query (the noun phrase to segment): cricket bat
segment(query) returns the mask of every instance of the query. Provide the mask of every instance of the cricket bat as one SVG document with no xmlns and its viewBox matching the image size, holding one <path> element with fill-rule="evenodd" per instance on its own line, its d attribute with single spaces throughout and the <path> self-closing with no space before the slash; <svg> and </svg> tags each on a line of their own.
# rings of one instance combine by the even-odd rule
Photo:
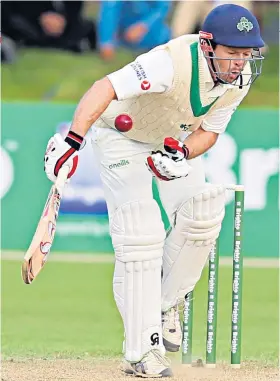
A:
<svg viewBox="0 0 280 381">
<path fill-rule="evenodd" d="M 51 188 L 41 217 L 31 243 L 24 257 L 24 260 L 22 264 L 22 279 L 27 284 L 31 284 L 46 263 L 54 238 L 56 228 L 56 224 L 59 212 L 60 205 L 63 189 L 65 185 L 69 171 L 69 167 L 62 167 L 58 174 L 56 181 Z"/>
</svg>

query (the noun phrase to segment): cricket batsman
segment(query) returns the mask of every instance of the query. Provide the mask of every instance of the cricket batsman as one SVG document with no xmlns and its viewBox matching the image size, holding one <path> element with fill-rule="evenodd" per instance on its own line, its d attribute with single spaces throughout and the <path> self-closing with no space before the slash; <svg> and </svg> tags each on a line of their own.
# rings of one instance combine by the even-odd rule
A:
<svg viewBox="0 0 280 381">
<path fill-rule="evenodd" d="M 234 112 L 248 92 L 250 86 L 261 73 L 262 59 L 260 48 L 264 46 L 257 20 L 251 12 L 238 5 L 228 4 L 218 6 L 208 14 L 199 35 L 184 35 L 139 56 L 135 61 L 95 82 L 82 98 L 76 109 L 69 133 L 65 140 L 57 134 L 50 139 L 45 156 L 45 173 L 53 182 L 62 166 L 69 166 L 69 177 L 74 173 L 78 160 L 78 154 L 86 135 L 92 146 L 99 166 L 108 208 L 110 231 L 115 254 L 115 267 L 113 281 L 114 297 L 123 321 L 125 334 L 123 350 L 127 364 L 126 373 L 142 377 L 172 377 L 172 372 L 165 351 L 179 351 L 182 337 L 178 309 L 186 294 L 193 290 L 200 277 L 212 246 L 219 234 L 225 210 L 225 190 L 222 186 L 206 183 L 201 156 L 215 144 L 220 134 L 224 132 Z M 152 194 L 152 177 L 157 181 L 160 197 L 172 227 L 168 235 L 165 231 L 159 207 Z"/>
</svg>

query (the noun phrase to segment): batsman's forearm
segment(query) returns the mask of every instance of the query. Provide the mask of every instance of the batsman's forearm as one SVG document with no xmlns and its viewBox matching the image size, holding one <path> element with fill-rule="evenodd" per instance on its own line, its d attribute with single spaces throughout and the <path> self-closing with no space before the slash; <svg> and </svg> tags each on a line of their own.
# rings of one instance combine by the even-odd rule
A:
<svg viewBox="0 0 280 381">
<path fill-rule="evenodd" d="M 81 136 L 84 137 L 91 126 L 101 115 L 106 109 L 113 99 L 116 99 L 116 95 L 113 87 L 111 83 L 107 77 L 106 77 L 94 83 L 92 87 L 87 91 L 80 101 L 76 109 L 72 123 L 71 130 Z"/>
<path fill-rule="evenodd" d="M 189 152 L 188 159 L 192 159 L 203 154 L 209 150 L 216 142 L 218 138 L 218 134 L 214 133 L 215 132 L 206 131 L 199 127 L 199 128 L 187 137 L 184 142 L 184 145 L 188 148 Z"/>
</svg>

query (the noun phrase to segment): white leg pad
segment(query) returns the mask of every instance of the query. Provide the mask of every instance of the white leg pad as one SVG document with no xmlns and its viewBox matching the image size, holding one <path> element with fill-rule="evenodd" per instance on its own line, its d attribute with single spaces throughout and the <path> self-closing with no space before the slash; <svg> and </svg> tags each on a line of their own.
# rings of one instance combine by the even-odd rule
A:
<svg viewBox="0 0 280 381">
<path fill-rule="evenodd" d="M 201 275 L 203 269 L 215 240 L 218 238 L 225 211 L 225 191 L 224 187 L 207 184 L 206 189 L 201 193 L 193 197 L 184 203 L 177 212 L 175 225 L 172 230 L 165 243 L 163 261 L 162 298 L 162 310 L 165 311 L 182 301 L 187 293 L 193 290 Z"/>
<path fill-rule="evenodd" d="M 149 350 L 157 348 L 164 352 L 162 341 L 161 314 L 161 276 L 162 260 L 165 232 L 158 206 L 154 200 L 140 200 L 125 204 L 118 208 L 113 218 L 111 226 L 111 233 L 116 259 L 113 286 L 115 300 L 123 320 L 125 331 L 125 357 L 128 361 L 135 362 L 140 360 Z"/>
</svg>

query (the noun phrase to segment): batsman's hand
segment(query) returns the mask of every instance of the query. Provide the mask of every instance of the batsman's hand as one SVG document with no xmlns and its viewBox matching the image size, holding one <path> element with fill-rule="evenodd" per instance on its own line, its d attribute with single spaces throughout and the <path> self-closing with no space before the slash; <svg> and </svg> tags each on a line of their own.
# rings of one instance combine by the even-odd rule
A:
<svg viewBox="0 0 280 381">
<path fill-rule="evenodd" d="M 183 143 L 171 137 L 167 137 L 164 141 L 164 152 L 160 151 L 153 152 L 147 159 L 146 165 L 153 175 L 161 180 L 168 181 L 173 180 L 179 178 L 188 176 L 191 168 L 187 162 L 188 155 L 189 153 L 187 147 L 184 146 Z"/>
<path fill-rule="evenodd" d="M 68 179 L 74 174 L 78 164 L 78 152 L 82 144 L 84 139 L 76 133 L 70 131 L 64 141 L 62 136 L 58 133 L 53 136 L 49 141 L 47 147 L 44 158 L 44 169 L 48 178 L 53 182 L 55 182 L 59 171 L 62 167 L 67 166 L 69 167 Z"/>
</svg>

